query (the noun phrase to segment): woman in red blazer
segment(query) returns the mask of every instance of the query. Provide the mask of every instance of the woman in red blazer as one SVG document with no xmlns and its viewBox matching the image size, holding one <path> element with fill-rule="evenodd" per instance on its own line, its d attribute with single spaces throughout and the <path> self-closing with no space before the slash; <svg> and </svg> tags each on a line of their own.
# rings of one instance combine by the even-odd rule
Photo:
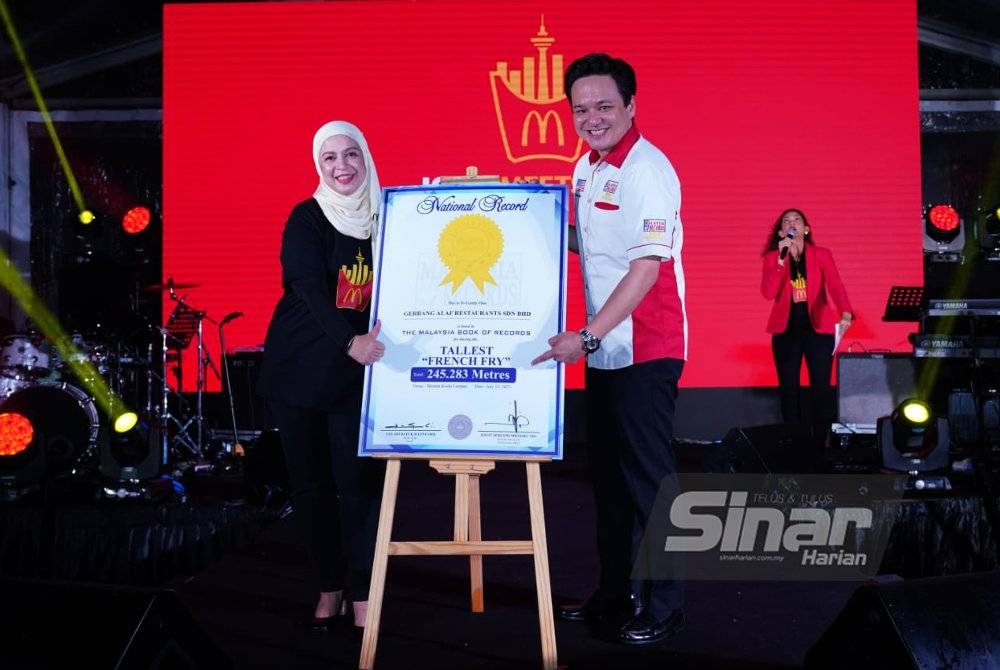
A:
<svg viewBox="0 0 1000 670">
<path fill-rule="evenodd" d="M 772 335 L 772 348 L 778 379 L 782 418 L 785 423 L 800 424 L 804 419 L 800 403 L 800 373 L 803 356 L 806 362 L 809 378 L 812 422 L 817 437 L 825 434 L 835 414 L 832 387 L 830 382 L 836 329 L 846 330 L 851 324 L 853 313 L 847 294 L 829 249 L 815 245 L 808 219 L 799 209 L 787 209 L 779 216 L 773 225 L 763 252 L 761 290 L 763 297 L 774 301 L 766 328 Z"/>
</svg>

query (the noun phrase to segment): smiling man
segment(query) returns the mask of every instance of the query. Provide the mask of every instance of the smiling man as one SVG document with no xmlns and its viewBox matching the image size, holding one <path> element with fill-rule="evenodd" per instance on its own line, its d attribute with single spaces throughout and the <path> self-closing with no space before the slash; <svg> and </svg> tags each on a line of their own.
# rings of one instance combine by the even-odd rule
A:
<svg viewBox="0 0 1000 670">
<path fill-rule="evenodd" d="M 683 626 L 681 582 L 649 578 L 649 574 L 631 574 L 661 481 L 677 472 L 672 446 L 673 418 L 679 380 L 687 353 L 687 325 L 684 301 L 685 286 L 681 260 L 683 233 L 679 214 L 681 201 L 679 179 L 665 155 L 640 135 L 636 123 L 636 75 L 625 60 L 592 53 L 569 64 L 564 83 L 578 134 L 592 149 L 576 165 L 573 178 L 576 207 L 576 238 L 569 247 L 580 254 L 588 321 L 579 331 L 564 331 L 549 339 L 550 349 L 535 359 L 535 363 L 551 359 L 569 364 L 587 356 L 586 386 L 588 467 L 595 498 L 597 542 L 601 570 L 596 591 L 583 604 L 560 607 L 560 617 L 595 624 L 598 634 L 629 645 L 657 642 Z"/>
</svg>

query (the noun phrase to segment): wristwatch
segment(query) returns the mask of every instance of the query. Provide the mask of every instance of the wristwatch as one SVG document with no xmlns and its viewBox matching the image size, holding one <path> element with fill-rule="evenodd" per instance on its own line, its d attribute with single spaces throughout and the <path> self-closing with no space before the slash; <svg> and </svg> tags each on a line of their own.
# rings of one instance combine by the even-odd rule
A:
<svg viewBox="0 0 1000 670">
<path fill-rule="evenodd" d="M 582 348 L 585 354 L 588 355 L 595 352 L 600 348 L 601 340 L 592 333 L 585 329 L 581 329 L 579 332 Z"/>
</svg>

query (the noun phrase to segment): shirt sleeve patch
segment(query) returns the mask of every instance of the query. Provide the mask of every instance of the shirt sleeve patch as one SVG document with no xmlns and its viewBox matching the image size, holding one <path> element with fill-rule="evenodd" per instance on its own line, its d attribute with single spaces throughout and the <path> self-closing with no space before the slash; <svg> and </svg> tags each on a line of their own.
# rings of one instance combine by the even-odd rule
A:
<svg viewBox="0 0 1000 670">
<path fill-rule="evenodd" d="M 666 231 L 666 219 L 643 219 L 643 231 L 648 233 L 652 232 L 657 233 L 662 233 Z"/>
<path fill-rule="evenodd" d="M 607 210 L 612 211 L 620 209 L 619 205 L 603 201 L 596 201 L 595 204 L 595 208 L 603 210 Z"/>
</svg>

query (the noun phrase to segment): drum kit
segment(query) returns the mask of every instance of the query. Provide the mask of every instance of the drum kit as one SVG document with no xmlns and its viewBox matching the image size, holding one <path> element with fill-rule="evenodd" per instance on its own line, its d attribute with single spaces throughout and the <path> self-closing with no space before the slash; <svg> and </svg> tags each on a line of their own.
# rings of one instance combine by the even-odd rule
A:
<svg viewBox="0 0 1000 670">
<path fill-rule="evenodd" d="M 173 282 L 172 278 L 165 284 L 153 284 L 139 289 L 147 293 L 164 292 L 177 306 L 163 327 L 153 324 L 143 317 L 141 326 L 132 333 L 92 332 L 73 332 L 68 336 L 71 346 L 55 347 L 40 333 L 32 331 L 10 335 L 0 340 L 0 412 L 25 411 L 51 434 L 57 432 L 60 438 L 54 455 L 52 443 L 45 446 L 50 472 L 53 465 L 75 471 L 95 463 L 102 433 L 108 431 L 108 422 L 91 393 L 93 375 L 101 376 L 111 393 L 139 414 L 141 424 L 158 429 L 160 463 L 166 465 L 170 459 L 203 459 L 205 369 L 210 367 L 219 375 L 204 346 L 203 322 L 217 323 L 222 343 L 222 327 L 241 313 L 229 314 L 219 322 L 192 308 L 175 291 L 198 286 Z M 175 372 L 179 390 L 181 352 L 193 343 L 197 348 L 199 363 L 193 407 L 168 381 L 171 369 Z M 234 408 L 230 391 L 230 411 Z"/>
</svg>

